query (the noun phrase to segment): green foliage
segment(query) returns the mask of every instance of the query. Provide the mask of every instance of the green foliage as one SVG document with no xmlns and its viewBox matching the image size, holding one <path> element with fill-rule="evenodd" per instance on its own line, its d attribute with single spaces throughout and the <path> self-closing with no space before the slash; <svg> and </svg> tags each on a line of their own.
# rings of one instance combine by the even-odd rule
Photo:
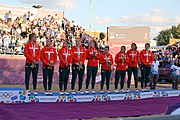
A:
<svg viewBox="0 0 180 120">
<path fill-rule="evenodd" d="M 178 38 L 176 39 L 180 38 L 180 24 L 176 27 L 177 26 L 173 26 L 169 29 L 163 30 L 159 32 L 158 36 L 153 39 L 157 41 L 157 45 L 160 46 L 169 44 L 170 37 L 171 38 Z"/>
</svg>

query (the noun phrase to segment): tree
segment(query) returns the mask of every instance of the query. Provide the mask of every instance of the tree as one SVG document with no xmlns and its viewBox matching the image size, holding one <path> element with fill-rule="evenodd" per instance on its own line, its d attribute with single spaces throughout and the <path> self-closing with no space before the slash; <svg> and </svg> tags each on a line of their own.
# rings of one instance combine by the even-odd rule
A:
<svg viewBox="0 0 180 120">
<path fill-rule="evenodd" d="M 153 39 L 157 41 L 157 45 L 160 46 L 169 44 L 170 37 L 171 38 L 178 38 L 176 39 L 180 38 L 180 24 L 176 27 L 177 26 L 173 26 L 169 29 L 163 30 L 159 32 L 158 36 Z"/>
<path fill-rule="evenodd" d="M 170 36 L 171 38 L 171 33 L 169 29 L 165 29 L 167 30 L 162 30 L 159 34 L 154 40 L 158 41 L 157 42 L 158 47 L 159 46 L 163 45 L 167 45 L 169 42 Z"/>
<path fill-rule="evenodd" d="M 179 38 L 179 33 L 176 31 L 178 31 L 178 27 L 174 26 L 172 26 L 171 31 L 172 37 L 175 38 Z"/>
<path fill-rule="evenodd" d="M 179 24 L 176 30 L 177 34 L 178 32 L 180 36 L 180 24 Z"/>
</svg>

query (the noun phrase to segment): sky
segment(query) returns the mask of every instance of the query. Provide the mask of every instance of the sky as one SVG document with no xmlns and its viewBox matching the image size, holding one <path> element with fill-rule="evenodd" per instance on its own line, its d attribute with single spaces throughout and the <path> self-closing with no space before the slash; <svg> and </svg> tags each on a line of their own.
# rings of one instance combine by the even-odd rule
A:
<svg viewBox="0 0 180 120">
<path fill-rule="evenodd" d="M 151 39 L 152 39 L 159 34 L 157 33 L 163 29 L 165 29 L 169 28 L 173 25 L 177 25 L 180 24 L 180 11 L 179 7 L 180 3 L 180 0 L 92 0 L 92 31 L 105 32 L 106 32 L 108 26 L 150 26 L 151 30 Z M 89 30 L 90 12 L 90 0 L 0 0 L 0 4 L 5 4 L 19 6 L 30 7 L 33 5 L 42 5 L 44 9 L 52 9 L 57 10 L 64 11 L 65 15 L 66 18 L 71 21 L 74 20 L 76 25 L 77 24 L 83 27 L 87 30 Z"/>
</svg>

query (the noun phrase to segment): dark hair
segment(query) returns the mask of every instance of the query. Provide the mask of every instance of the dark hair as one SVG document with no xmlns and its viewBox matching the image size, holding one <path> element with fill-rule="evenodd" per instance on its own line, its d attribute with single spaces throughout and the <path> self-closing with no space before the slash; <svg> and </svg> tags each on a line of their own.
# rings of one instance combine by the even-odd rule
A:
<svg viewBox="0 0 180 120">
<path fill-rule="evenodd" d="M 94 47 L 98 50 L 98 45 L 96 41 L 96 40 L 93 39 L 92 42 L 94 43 Z"/>
<path fill-rule="evenodd" d="M 66 44 L 69 44 L 69 42 L 66 38 L 66 40 L 63 41 L 68 43 Z"/>
<path fill-rule="evenodd" d="M 137 47 L 136 43 L 132 43 L 131 46 L 134 45 L 135 47 L 135 51 L 137 48 Z"/>
<path fill-rule="evenodd" d="M 109 51 L 109 46 L 105 46 L 105 49 L 106 47 Z"/>
<path fill-rule="evenodd" d="M 126 47 L 125 46 L 121 46 L 122 49 L 123 47 L 126 51 Z"/>
<path fill-rule="evenodd" d="M 147 45 L 150 46 L 150 44 L 148 43 L 146 43 L 145 46 Z"/>
<path fill-rule="evenodd" d="M 177 58 L 175 61 L 174 59 L 174 65 L 178 66 L 179 64 L 179 62 Z"/>
<path fill-rule="evenodd" d="M 35 33 L 31 33 L 29 36 L 29 41 L 31 41 L 32 37 L 36 36 L 36 34 Z"/>
<path fill-rule="evenodd" d="M 70 42 L 68 40 L 64 40 L 63 45 L 65 41 L 68 45 L 69 48 L 70 46 Z"/>
</svg>

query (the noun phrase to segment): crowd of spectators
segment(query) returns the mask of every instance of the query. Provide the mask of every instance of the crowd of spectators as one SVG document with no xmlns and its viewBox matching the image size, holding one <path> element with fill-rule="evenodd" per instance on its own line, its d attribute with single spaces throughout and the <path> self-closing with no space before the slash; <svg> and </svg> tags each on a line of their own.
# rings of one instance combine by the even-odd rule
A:
<svg viewBox="0 0 180 120">
<path fill-rule="evenodd" d="M 180 64 L 180 51 L 179 42 L 176 43 L 170 46 L 165 47 L 156 51 L 154 51 L 156 55 L 157 54 L 158 55 L 158 59 L 160 63 L 160 66 L 158 67 L 170 68 L 172 64 L 173 64 L 175 60 L 178 60 L 179 62 L 179 66 Z"/>
<path fill-rule="evenodd" d="M 11 11 L 10 11 L 5 14 L 4 18 L 0 18 L 0 52 L 11 52 L 11 53 L 15 52 L 19 52 L 23 53 L 24 49 L 24 46 L 28 40 L 28 37 L 30 33 L 34 33 L 38 35 L 37 42 L 40 44 L 41 48 L 45 45 L 46 38 L 50 38 L 53 42 L 54 47 L 58 49 L 60 49 L 62 45 L 62 41 L 66 39 L 67 40 L 69 41 L 70 45 L 73 45 L 76 38 L 79 38 L 83 40 L 84 46 L 86 42 L 88 45 L 88 40 L 86 40 L 84 36 L 85 34 L 85 29 L 84 29 L 80 26 L 76 25 L 74 21 L 69 22 L 67 19 L 63 18 L 59 18 L 57 14 L 53 15 L 49 15 L 43 18 L 40 18 L 34 17 L 33 13 L 28 12 L 28 13 L 21 16 L 16 16 L 18 17 L 14 18 L 13 19 Z"/>
</svg>

